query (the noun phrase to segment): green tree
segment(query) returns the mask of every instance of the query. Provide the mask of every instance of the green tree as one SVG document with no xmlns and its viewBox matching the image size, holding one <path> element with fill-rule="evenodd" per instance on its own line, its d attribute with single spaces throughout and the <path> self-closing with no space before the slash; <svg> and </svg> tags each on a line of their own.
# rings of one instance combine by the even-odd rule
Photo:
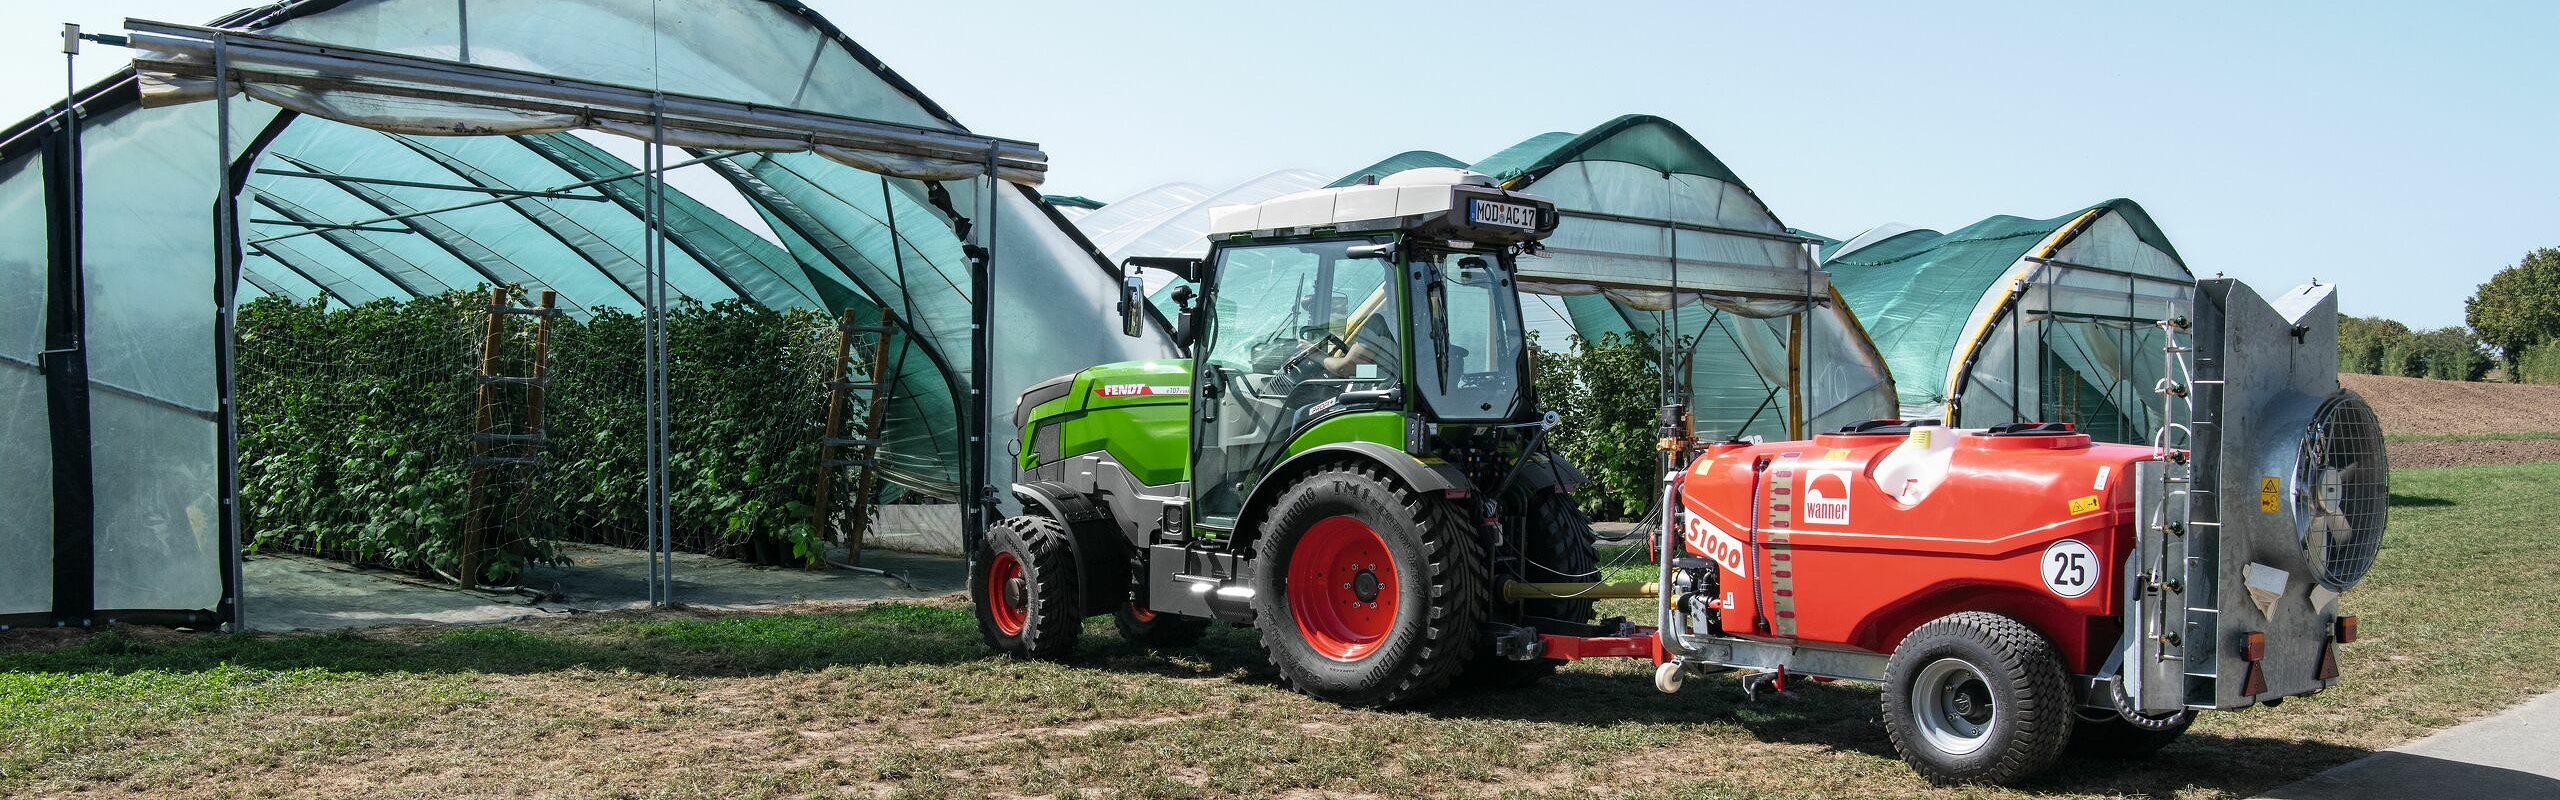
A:
<svg viewBox="0 0 2560 800">
<path fill-rule="evenodd" d="M 2466 301 L 2466 320 L 2473 331 L 2512 367 L 2527 348 L 2560 335 L 2560 248 L 2545 247 L 2527 254 L 2518 264 L 2498 272 Z"/>
<path fill-rule="evenodd" d="M 2340 371 L 2353 373 L 2400 375 L 2403 371 L 2388 362 L 2394 347 L 2405 347 L 2414 334 L 2405 324 L 2384 318 L 2341 315 L 2339 341 Z"/>
<path fill-rule="evenodd" d="M 1659 454 L 1654 448 L 1659 386 L 1658 353 L 1648 333 L 1605 334 L 1595 341 L 1571 337 L 1569 353 L 1539 348 L 1534 354 L 1533 374 L 1541 407 L 1560 412 L 1564 424 L 1549 434 L 1556 448 L 1591 479 L 1580 492 L 1584 509 L 1598 519 L 1615 519 L 1646 507 L 1658 490 Z"/>
</svg>

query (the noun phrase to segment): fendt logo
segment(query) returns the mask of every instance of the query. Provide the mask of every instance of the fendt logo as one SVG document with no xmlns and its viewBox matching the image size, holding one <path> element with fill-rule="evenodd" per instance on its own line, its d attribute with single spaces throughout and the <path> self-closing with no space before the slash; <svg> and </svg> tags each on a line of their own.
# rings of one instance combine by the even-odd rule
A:
<svg viewBox="0 0 2560 800">
<path fill-rule="evenodd" d="M 1190 388 L 1186 385 L 1157 386 L 1146 384 L 1105 384 L 1095 386 L 1094 392 L 1097 396 L 1106 397 L 1154 396 L 1158 395 L 1187 395 Z"/>
<path fill-rule="evenodd" d="M 1852 473 L 1844 470 L 1815 470 L 1809 472 L 1802 507 L 1802 521 L 1809 524 L 1844 526 L 1850 524 L 1850 490 Z"/>
</svg>

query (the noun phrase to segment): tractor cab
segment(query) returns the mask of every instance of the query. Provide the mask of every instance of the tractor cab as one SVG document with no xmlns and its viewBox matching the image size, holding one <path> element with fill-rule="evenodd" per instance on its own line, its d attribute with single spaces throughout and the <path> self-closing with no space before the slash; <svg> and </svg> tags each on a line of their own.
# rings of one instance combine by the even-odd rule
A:
<svg viewBox="0 0 2560 800">
<path fill-rule="evenodd" d="M 1205 533 L 1233 532 L 1262 478 L 1283 458 L 1322 445 L 1366 442 L 1419 456 L 1431 456 L 1433 427 L 1497 425 L 1532 419 L 1524 330 L 1514 280 L 1516 258 L 1555 228 L 1558 216 L 1552 201 L 1500 189 L 1489 177 L 1453 168 L 1407 170 L 1370 185 L 1318 190 L 1212 211 L 1211 255 L 1186 269 L 1201 287 L 1196 296 L 1177 288 L 1177 336 L 1194 352 L 1193 521 Z"/>
</svg>

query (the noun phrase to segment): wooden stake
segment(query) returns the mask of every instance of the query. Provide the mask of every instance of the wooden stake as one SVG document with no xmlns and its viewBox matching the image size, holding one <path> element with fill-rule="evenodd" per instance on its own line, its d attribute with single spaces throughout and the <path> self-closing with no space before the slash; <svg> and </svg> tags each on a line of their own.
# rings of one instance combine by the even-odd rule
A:
<svg viewBox="0 0 2560 800">
<path fill-rule="evenodd" d="M 462 545 L 459 580 L 462 588 L 471 589 L 477 586 L 483 528 L 482 514 L 486 474 L 487 436 L 493 424 L 494 384 L 487 380 L 496 371 L 502 328 L 502 318 L 506 300 L 506 288 L 492 288 L 486 318 L 483 348 L 476 396 L 477 404 Z"/>
</svg>

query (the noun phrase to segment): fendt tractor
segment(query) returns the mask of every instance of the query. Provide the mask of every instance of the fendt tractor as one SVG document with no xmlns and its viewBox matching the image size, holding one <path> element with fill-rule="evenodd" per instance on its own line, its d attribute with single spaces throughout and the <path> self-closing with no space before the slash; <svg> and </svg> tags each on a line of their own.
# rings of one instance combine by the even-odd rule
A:
<svg viewBox="0 0 2560 800">
<path fill-rule="evenodd" d="M 1254 627 L 1280 678 L 1297 691 L 1348 706 L 1419 702 L 1459 683 L 1525 685 L 1578 658 L 1649 658 L 1662 692 L 1706 673 L 1742 670 L 1745 692 L 1787 691 L 1792 679 L 1878 682 L 1891 741 L 1914 770 L 1933 782 L 2015 783 L 2072 749 L 2119 756 L 2151 753 L 2183 733 L 2197 711 L 2270 705 L 2332 686 L 2357 624 L 2337 603 L 2374 562 L 2384 527 L 2387 467 L 2372 411 L 2337 384 L 2335 294 L 2315 284 L 2266 301 L 2234 280 L 2197 281 L 2193 305 L 2155 323 L 2167 336 L 2154 395 L 2162 428 L 2148 445 L 2100 444 L 2067 424 L 2025 422 L 1962 430 L 1931 420 L 1874 420 L 1798 442 L 1693 441 L 1680 407 L 1665 407 L 1663 446 L 1682 467 L 1665 473 L 1654 582 L 1602 583 L 1593 532 L 1572 498 L 1583 476 L 1544 445 L 1557 417 L 1535 410 L 1514 270 L 1559 223 L 1556 205 L 1460 169 L 1416 169 L 1375 181 L 1214 210 L 1206 259 L 1132 259 L 1128 267 L 1176 273 L 1174 337 L 1194 358 L 1099 365 L 1036 385 L 1018 400 L 1022 513 L 993 525 L 972 557 L 971 592 L 983 635 L 994 649 L 1025 658 L 1065 658 L 1089 616 L 1109 614 L 1130 640 L 1179 646 L 1220 623 Z M 1595 619 L 1595 599 L 1654 598 L 1653 625 Z M 1134 272 L 1119 309 L 1132 335 L 1148 311 Z"/>
</svg>

